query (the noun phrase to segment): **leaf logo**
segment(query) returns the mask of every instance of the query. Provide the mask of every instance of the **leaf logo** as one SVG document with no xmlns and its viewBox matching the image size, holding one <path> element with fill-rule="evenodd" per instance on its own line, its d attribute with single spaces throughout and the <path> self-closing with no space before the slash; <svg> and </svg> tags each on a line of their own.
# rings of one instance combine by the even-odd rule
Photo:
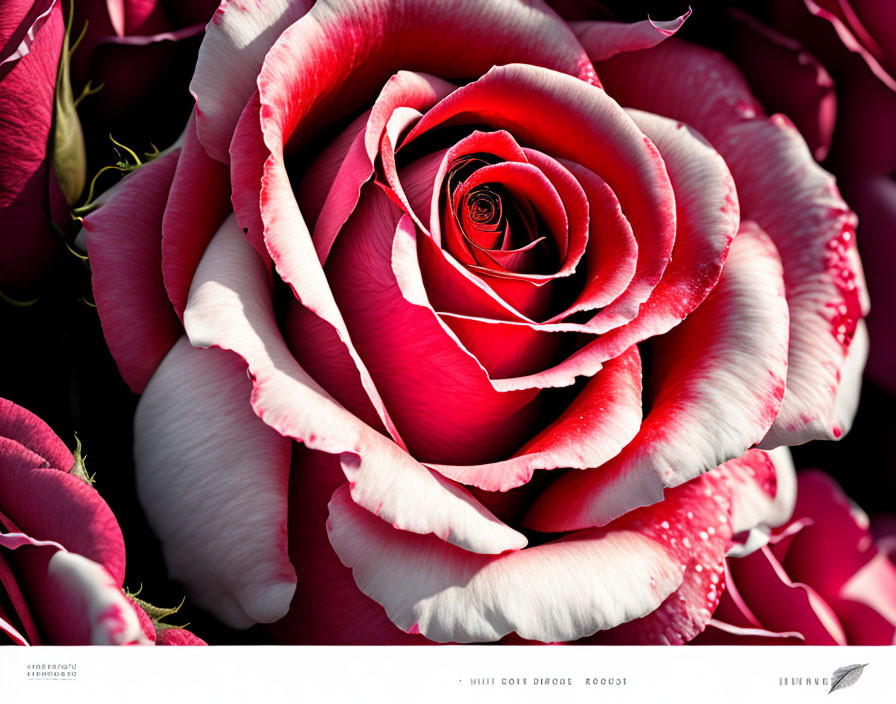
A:
<svg viewBox="0 0 896 704">
<path fill-rule="evenodd" d="M 855 664 L 839 668 L 835 670 L 832 676 L 832 684 L 828 694 L 841 689 L 844 689 L 851 686 L 857 682 L 861 676 L 864 669 L 869 663 L 864 664 Z"/>
</svg>

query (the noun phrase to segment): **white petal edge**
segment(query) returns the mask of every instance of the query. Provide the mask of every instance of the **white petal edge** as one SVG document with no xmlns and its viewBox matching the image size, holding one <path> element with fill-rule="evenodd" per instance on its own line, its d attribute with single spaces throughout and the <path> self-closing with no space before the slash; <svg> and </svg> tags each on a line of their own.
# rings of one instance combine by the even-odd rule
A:
<svg viewBox="0 0 896 704">
<path fill-rule="evenodd" d="M 183 336 L 161 363 L 141 397 L 134 420 L 134 450 L 138 494 L 152 528 L 161 541 L 170 575 L 185 584 L 192 599 L 232 627 L 245 628 L 257 622 L 273 622 L 286 614 L 295 589 L 295 573 L 287 555 L 286 502 L 291 443 L 256 418 L 249 404 L 251 386 L 243 361 L 228 351 L 194 349 Z"/>
<path fill-rule="evenodd" d="M 466 490 L 417 462 L 404 450 L 354 416 L 335 401 L 299 365 L 286 346 L 275 320 L 266 274 L 260 259 L 232 218 L 225 222 L 210 244 L 195 275 L 183 323 L 194 347 L 217 347 L 234 351 L 245 360 L 254 383 L 251 395 L 252 408 L 267 425 L 313 449 L 339 455 L 355 501 L 402 530 L 423 534 L 431 533 L 469 551 L 493 554 L 526 546 L 526 537 L 498 520 Z"/>
<path fill-rule="evenodd" d="M 527 639 L 554 642 L 573 640 L 653 612 L 682 583 L 680 566 L 659 543 L 636 531 L 596 529 L 579 533 L 571 538 L 497 556 L 474 555 L 430 537 L 397 531 L 351 501 L 347 484 L 334 492 L 327 525 L 330 541 L 344 565 L 351 567 L 359 589 L 382 605 L 391 621 L 406 632 L 419 633 L 436 642 L 491 642 L 513 632 Z"/>
</svg>

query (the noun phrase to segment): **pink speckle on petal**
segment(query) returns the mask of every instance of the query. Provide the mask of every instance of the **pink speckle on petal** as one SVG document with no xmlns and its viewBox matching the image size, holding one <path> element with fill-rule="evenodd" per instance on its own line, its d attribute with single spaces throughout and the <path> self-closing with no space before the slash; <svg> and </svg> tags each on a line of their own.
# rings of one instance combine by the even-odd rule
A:
<svg viewBox="0 0 896 704">
<path fill-rule="evenodd" d="M 858 320 L 862 317 L 861 306 L 855 272 L 850 264 L 849 249 L 855 246 L 854 225 L 848 222 L 844 224 L 839 234 L 826 244 L 825 267 L 832 275 L 842 298 L 838 300 L 828 302 L 826 306 L 830 311 L 831 333 L 843 347 L 845 352 L 848 348 L 854 335 Z"/>
<path fill-rule="evenodd" d="M 98 621 L 104 628 L 110 637 L 110 641 L 114 642 L 127 630 L 127 624 L 119 607 L 113 604 L 104 609 L 99 616 Z"/>
</svg>

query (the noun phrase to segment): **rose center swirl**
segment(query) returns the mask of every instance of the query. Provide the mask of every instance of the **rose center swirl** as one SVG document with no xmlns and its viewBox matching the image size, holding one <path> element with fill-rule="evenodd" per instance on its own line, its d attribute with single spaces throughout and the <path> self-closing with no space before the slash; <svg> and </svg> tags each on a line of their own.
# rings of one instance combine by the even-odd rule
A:
<svg viewBox="0 0 896 704">
<path fill-rule="evenodd" d="M 503 272 L 527 272 L 549 268 L 556 263 L 551 247 L 551 239 L 543 234 L 544 224 L 528 199 L 518 197 L 502 184 L 490 182 L 478 184 L 469 189 L 468 182 L 480 169 L 501 163 L 502 159 L 489 154 L 474 154 L 458 159 L 449 170 L 444 186 L 449 217 L 459 237 L 449 240 L 449 250 L 462 247 L 465 260 L 497 275 Z"/>
</svg>

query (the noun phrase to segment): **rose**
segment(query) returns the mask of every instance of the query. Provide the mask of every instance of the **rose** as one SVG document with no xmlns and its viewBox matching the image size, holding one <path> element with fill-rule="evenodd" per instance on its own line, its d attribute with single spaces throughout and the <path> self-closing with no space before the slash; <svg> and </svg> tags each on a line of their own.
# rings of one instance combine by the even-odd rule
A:
<svg viewBox="0 0 896 704">
<path fill-rule="evenodd" d="M 96 152 L 104 145 L 103 156 L 107 158 L 109 132 L 118 140 L 133 144 L 166 144 L 178 135 L 192 106 L 187 88 L 202 32 L 219 3 L 212 0 L 114 0 L 75 0 L 72 31 L 75 36 L 84 30 L 84 36 L 72 57 L 72 81 L 77 91 L 89 83 L 103 88 L 80 104 L 80 115 L 87 131 L 88 145 Z"/>
<path fill-rule="evenodd" d="M 852 236 L 853 216 L 786 119 L 765 117 L 735 68 L 717 53 L 668 38 L 681 23 L 565 23 L 540 3 L 408 2 L 224 6 L 207 29 L 192 86 L 198 105 L 181 142 L 110 190 L 84 223 L 95 297 L 108 346 L 130 388 L 143 393 L 134 422 L 139 494 L 175 577 L 185 582 L 193 599 L 234 627 L 267 621 L 281 640 L 318 642 L 489 641 L 511 634 L 542 641 L 571 640 L 603 630 L 605 640 L 681 643 L 702 630 L 718 600 L 724 555 L 734 541 L 755 547 L 768 527 L 787 519 L 787 461 L 755 451 L 698 477 L 749 450 L 842 435 L 851 421 L 865 348 L 862 279 Z M 641 414 L 642 364 L 649 404 Z"/>
<path fill-rule="evenodd" d="M 65 198 L 51 170 L 52 155 L 47 151 L 53 120 L 56 71 L 62 46 L 63 28 L 61 5 L 54 1 L 10 0 L 4 3 L 0 19 L 0 134 L 0 241 L 0 290 L 11 292 L 32 286 L 45 276 L 53 264 L 57 250 L 50 223 L 54 220 L 64 225 L 68 216 Z"/>
<path fill-rule="evenodd" d="M 728 588 L 708 629 L 699 638 L 708 643 L 768 643 L 797 641 L 812 645 L 844 644 L 857 645 L 891 645 L 896 637 L 896 567 L 871 539 L 868 516 L 850 501 L 831 478 L 817 470 L 800 471 L 798 496 L 792 520 L 778 530 L 769 545 L 747 557 L 729 559 L 727 573 Z"/>
<path fill-rule="evenodd" d="M 74 3 L 69 16 L 59 0 L 10 0 L 4 4 L 0 24 L 0 110 L 4 116 L 0 129 L 0 214 L 3 220 L 0 289 L 10 293 L 33 288 L 48 276 L 58 258 L 60 233 L 68 232 L 68 206 L 78 202 L 87 177 L 87 160 L 81 124 L 83 120 L 93 172 L 109 162 L 108 139 L 110 131 L 120 140 L 136 139 L 147 148 L 153 140 L 161 144 L 177 135 L 181 126 L 161 120 L 153 106 L 161 103 L 176 124 L 189 115 L 188 76 L 177 67 L 192 64 L 199 41 L 183 42 L 200 34 L 218 3 L 205 0 L 173 4 L 161 1 L 83 0 Z M 149 110 L 155 115 L 150 121 L 144 117 Z M 68 17 L 72 26 L 63 26 Z"/>
<path fill-rule="evenodd" d="M 205 644 L 186 630 L 159 625 L 158 633 L 148 614 L 121 592 L 125 568 L 124 540 L 114 514 L 89 482 L 83 466 L 40 418 L 11 402 L 0 398 L 0 633 L 14 643 L 35 645 L 136 644 Z"/>
<path fill-rule="evenodd" d="M 892 393 L 896 392 L 892 361 L 896 343 L 891 322 L 896 314 L 896 299 L 890 279 L 896 257 L 891 234 L 896 223 L 896 189 L 892 176 L 896 167 L 896 147 L 890 126 L 896 117 L 896 39 L 890 30 L 896 20 L 896 7 L 892 2 L 787 0 L 770 4 L 757 20 L 742 16 L 734 32 L 737 62 L 744 66 L 752 87 L 768 104 L 792 117 L 809 142 L 818 144 L 817 158 L 823 159 L 830 144 L 831 150 L 826 166 L 836 174 L 844 196 L 857 213 L 861 224 L 859 235 L 875 309 L 868 321 L 873 343 L 868 360 L 868 375 Z M 834 130 L 835 96 L 841 106 Z"/>
</svg>

